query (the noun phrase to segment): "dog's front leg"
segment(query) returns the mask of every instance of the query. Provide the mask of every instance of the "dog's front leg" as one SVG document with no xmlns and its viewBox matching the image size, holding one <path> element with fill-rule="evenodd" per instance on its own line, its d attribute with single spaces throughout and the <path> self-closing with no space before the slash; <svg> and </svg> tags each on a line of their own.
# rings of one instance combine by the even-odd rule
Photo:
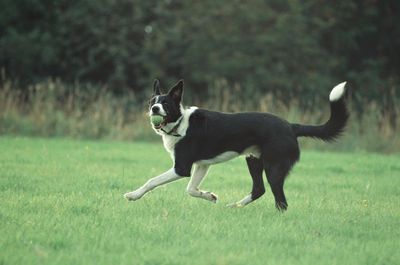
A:
<svg viewBox="0 0 400 265">
<path fill-rule="evenodd" d="M 187 187 L 187 192 L 190 196 L 202 198 L 210 201 L 216 203 L 218 198 L 217 195 L 211 192 L 207 191 L 203 191 L 199 189 L 199 187 L 203 179 L 206 175 L 208 171 L 209 167 L 209 165 L 195 165 L 195 168 L 191 178 Z"/>
<path fill-rule="evenodd" d="M 150 191 L 159 186 L 179 179 L 183 177 L 179 175 L 175 172 L 175 168 L 172 168 L 164 173 L 147 181 L 145 184 L 136 190 L 125 194 L 124 197 L 129 200 L 133 200 L 132 201 L 140 199 L 143 195 Z"/>
</svg>

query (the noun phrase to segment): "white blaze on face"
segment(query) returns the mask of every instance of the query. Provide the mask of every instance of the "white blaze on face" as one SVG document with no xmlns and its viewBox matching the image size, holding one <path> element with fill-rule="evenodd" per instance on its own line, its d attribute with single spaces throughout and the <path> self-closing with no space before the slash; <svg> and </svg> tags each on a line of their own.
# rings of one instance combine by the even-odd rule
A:
<svg viewBox="0 0 400 265">
<path fill-rule="evenodd" d="M 156 103 L 152 105 L 150 109 L 150 115 L 158 115 L 165 116 L 167 115 L 165 110 L 164 109 L 162 104 L 160 103 L 159 102 L 159 96 L 157 96 L 155 102 Z M 153 107 L 157 107 L 159 108 L 159 112 L 154 113 L 153 111 Z"/>
</svg>

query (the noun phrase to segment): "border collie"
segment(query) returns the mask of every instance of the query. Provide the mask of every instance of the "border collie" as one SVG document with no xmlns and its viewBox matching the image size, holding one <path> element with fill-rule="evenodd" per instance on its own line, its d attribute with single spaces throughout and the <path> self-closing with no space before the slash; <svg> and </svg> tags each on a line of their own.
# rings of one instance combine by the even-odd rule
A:
<svg viewBox="0 0 400 265">
<path fill-rule="evenodd" d="M 213 202 L 217 202 L 218 196 L 212 192 L 200 190 L 199 186 L 206 175 L 211 165 L 227 161 L 241 155 L 245 155 L 248 168 L 253 182 L 251 193 L 239 201 L 228 205 L 232 207 L 242 207 L 256 200 L 265 193 L 263 178 L 263 171 L 274 195 L 276 208 L 281 211 L 286 210 L 288 206 L 283 189 L 285 179 L 293 166 L 299 159 L 300 152 L 297 138 L 303 136 L 317 138 L 328 142 L 336 139 L 343 131 L 349 116 L 344 99 L 346 81 L 334 87 L 329 95 L 331 115 L 329 119 L 325 124 L 317 126 L 293 124 L 271 114 L 255 112 L 231 113 L 224 113 L 206 110 L 195 107 L 184 108 L 181 103 L 183 92 L 183 79 L 170 89 L 168 93 L 163 94 L 160 89 L 159 80 L 154 81 L 154 94 L 150 100 L 149 107 L 149 114 L 162 116 L 162 123 L 152 126 L 156 133 L 162 136 L 165 149 L 170 153 L 173 161 L 173 167 L 164 173 L 149 180 L 141 187 L 124 195 L 129 200 L 134 201 L 139 199 L 148 192 L 161 185 L 186 177 L 191 177 L 186 190 L 189 195 Z"/>
</svg>

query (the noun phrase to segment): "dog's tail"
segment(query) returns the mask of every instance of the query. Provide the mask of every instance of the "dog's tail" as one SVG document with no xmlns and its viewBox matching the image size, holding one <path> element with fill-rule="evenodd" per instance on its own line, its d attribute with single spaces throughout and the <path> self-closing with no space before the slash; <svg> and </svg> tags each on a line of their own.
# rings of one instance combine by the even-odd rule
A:
<svg viewBox="0 0 400 265">
<path fill-rule="evenodd" d="M 331 114 L 329 120 L 325 124 L 317 126 L 306 125 L 296 124 L 292 124 L 292 128 L 297 137 L 302 136 L 317 138 L 326 141 L 334 141 L 343 132 L 349 117 L 349 113 L 346 106 L 344 98 L 346 81 L 334 87 L 331 92 L 329 97 L 330 103 Z"/>
</svg>

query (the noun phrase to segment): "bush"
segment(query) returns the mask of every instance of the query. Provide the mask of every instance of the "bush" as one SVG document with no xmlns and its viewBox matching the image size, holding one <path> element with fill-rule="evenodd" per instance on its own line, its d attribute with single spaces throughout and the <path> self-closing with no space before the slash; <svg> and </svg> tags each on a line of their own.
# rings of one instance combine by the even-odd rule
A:
<svg viewBox="0 0 400 265">
<path fill-rule="evenodd" d="M 380 100 L 379 111 L 389 113 L 393 123 L 399 114 L 395 103 L 398 99 L 400 63 L 397 59 L 400 46 L 400 1 L 347 1 L 343 2 L 310 0 L 306 1 L 257 0 L 246 2 L 237 0 L 227 1 L 194 1 L 80 0 L 76 1 L 26 0 L 3 0 L 0 12 L 0 68 L 4 69 L 7 77 L 19 83 L 18 88 L 24 88 L 48 78 L 59 78 L 65 83 L 72 85 L 77 81 L 93 83 L 95 87 L 107 86 L 114 94 L 121 95 L 127 91 L 134 91 L 137 96 L 144 93 L 157 76 L 166 86 L 183 77 L 190 88 L 198 94 L 204 95 L 214 88 L 214 83 L 224 79 L 229 87 L 241 86 L 246 96 L 258 93 L 271 93 L 280 100 L 287 103 L 296 97 L 303 108 L 310 108 L 325 97 L 325 91 L 334 84 L 347 79 L 352 87 L 354 110 L 362 114 L 365 105 L 374 100 Z"/>
</svg>

